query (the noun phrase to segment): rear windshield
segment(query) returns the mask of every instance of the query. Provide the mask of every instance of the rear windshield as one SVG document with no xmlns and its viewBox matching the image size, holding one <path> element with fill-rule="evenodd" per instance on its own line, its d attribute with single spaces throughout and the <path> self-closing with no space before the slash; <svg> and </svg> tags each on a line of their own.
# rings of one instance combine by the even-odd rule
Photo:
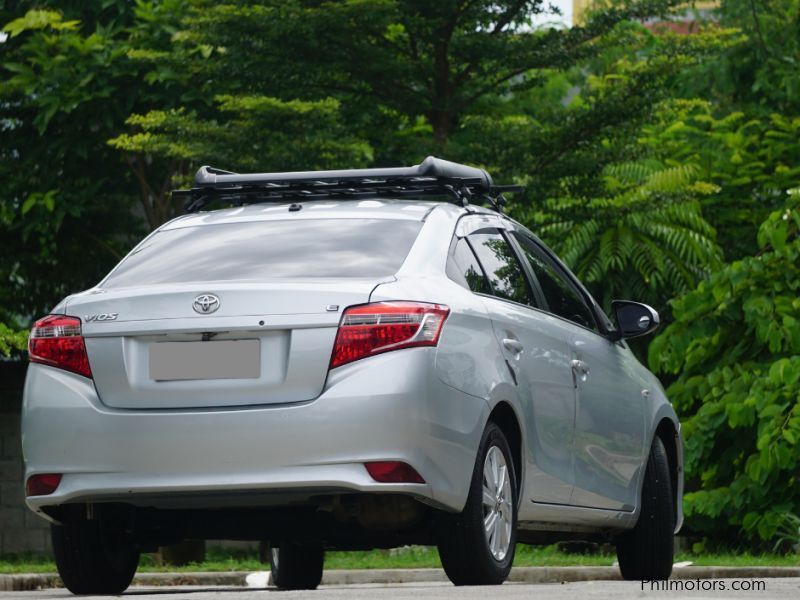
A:
<svg viewBox="0 0 800 600">
<path fill-rule="evenodd" d="M 101 285 L 107 288 L 179 282 L 246 281 L 281 278 L 354 277 L 380 277 L 395 274 L 405 259 L 422 225 L 419 221 L 375 219 L 317 219 L 313 220 L 262 221 L 198 226 L 167 230 L 156 233 L 117 266 Z"/>
</svg>

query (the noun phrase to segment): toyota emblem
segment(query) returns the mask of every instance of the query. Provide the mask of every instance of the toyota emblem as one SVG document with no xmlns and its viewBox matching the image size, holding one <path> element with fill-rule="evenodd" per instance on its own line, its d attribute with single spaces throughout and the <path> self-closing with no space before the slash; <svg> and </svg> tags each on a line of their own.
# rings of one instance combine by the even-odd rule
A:
<svg viewBox="0 0 800 600">
<path fill-rule="evenodd" d="M 219 299 L 216 295 L 210 294 L 203 294 L 196 296 L 193 302 L 193 308 L 197 313 L 204 314 L 208 314 L 213 313 L 218 310 L 220 303 Z"/>
</svg>

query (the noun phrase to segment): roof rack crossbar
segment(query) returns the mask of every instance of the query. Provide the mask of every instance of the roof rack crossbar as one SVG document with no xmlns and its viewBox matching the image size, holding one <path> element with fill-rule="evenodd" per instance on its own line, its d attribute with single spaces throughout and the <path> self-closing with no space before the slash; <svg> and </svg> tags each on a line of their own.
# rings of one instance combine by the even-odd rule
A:
<svg viewBox="0 0 800 600">
<path fill-rule="evenodd" d="M 221 200 L 237 205 L 298 200 L 378 197 L 439 196 L 466 207 L 471 200 L 488 201 L 495 209 L 500 210 L 505 201 L 501 193 L 521 190 L 520 186 L 495 186 L 490 175 L 484 170 L 429 157 L 420 164 L 410 167 L 324 171 L 239 174 L 205 166 L 200 168 L 195 177 L 195 186 L 188 190 L 175 190 L 173 197 L 186 199 L 185 209 L 190 212 L 198 211 L 212 201 Z"/>
</svg>

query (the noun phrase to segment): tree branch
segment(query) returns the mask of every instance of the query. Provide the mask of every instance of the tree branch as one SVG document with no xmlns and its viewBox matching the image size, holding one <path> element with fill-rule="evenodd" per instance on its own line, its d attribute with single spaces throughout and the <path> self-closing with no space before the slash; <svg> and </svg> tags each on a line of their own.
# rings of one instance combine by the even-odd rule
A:
<svg viewBox="0 0 800 600">
<path fill-rule="evenodd" d="M 141 154 L 131 155 L 126 156 L 126 161 L 131 169 L 139 185 L 140 191 L 140 200 L 146 216 L 149 226 L 156 227 L 153 209 L 150 200 L 152 196 L 152 190 L 147 179 L 146 174 L 141 167 Z"/>
<path fill-rule="evenodd" d="M 503 15 L 497 22 L 490 35 L 495 35 L 501 32 L 513 19 L 519 12 L 530 0 L 519 0 L 513 7 L 506 11 Z"/>
</svg>

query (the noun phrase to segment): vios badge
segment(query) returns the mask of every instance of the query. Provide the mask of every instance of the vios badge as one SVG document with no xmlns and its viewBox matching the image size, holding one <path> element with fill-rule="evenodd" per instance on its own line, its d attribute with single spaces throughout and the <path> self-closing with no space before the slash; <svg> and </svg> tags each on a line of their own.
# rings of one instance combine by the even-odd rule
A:
<svg viewBox="0 0 800 600">
<path fill-rule="evenodd" d="M 218 310 L 220 303 L 219 298 L 212 294 L 202 294 L 195 297 L 193 304 L 193 308 L 197 313 L 204 314 L 208 314 L 213 313 Z"/>
<path fill-rule="evenodd" d="M 112 321 L 118 319 L 118 313 L 106 313 L 102 314 L 90 315 L 85 315 L 85 320 L 87 323 L 92 322 L 97 322 Z"/>
</svg>

